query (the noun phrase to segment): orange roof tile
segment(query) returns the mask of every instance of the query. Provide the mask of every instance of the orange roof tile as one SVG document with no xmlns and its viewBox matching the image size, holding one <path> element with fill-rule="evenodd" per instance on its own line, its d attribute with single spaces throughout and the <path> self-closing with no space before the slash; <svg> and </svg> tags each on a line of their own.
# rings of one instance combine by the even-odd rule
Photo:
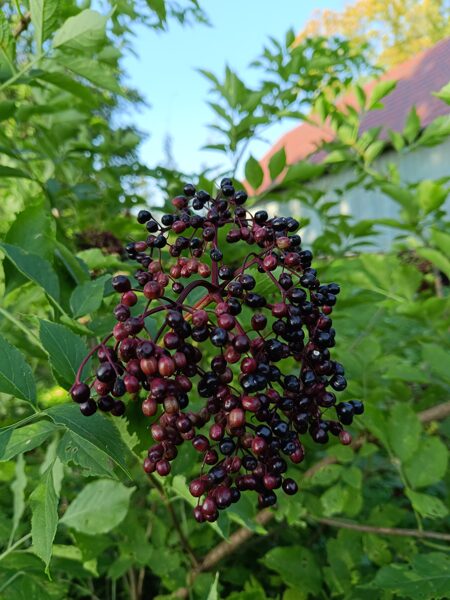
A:
<svg viewBox="0 0 450 600">
<path fill-rule="evenodd" d="M 381 137 L 386 137 L 388 130 L 402 131 L 411 108 L 415 106 L 423 128 L 439 116 L 450 114 L 450 106 L 431 94 L 438 91 L 450 81 L 450 37 L 438 43 L 433 47 L 418 54 L 388 71 L 378 79 L 371 81 L 363 87 L 368 97 L 379 80 L 398 80 L 396 88 L 383 99 L 384 108 L 369 112 L 362 118 L 360 132 L 376 127 L 382 127 Z M 260 161 L 264 171 L 264 179 L 259 191 L 263 190 L 271 183 L 268 169 L 269 159 L 284 146 L 288 165 L 292 165 L 314 154 L 324 141 L 329 143 L 334 137 L 334 133 L 330 127 L 325 124 L 316 127 L 308 123 L 303 123 L 281 137 Z M 338 103 L 342 106 L 349 105 L 357 107 L 355 96 L 350 94 Z"/>
</svg>

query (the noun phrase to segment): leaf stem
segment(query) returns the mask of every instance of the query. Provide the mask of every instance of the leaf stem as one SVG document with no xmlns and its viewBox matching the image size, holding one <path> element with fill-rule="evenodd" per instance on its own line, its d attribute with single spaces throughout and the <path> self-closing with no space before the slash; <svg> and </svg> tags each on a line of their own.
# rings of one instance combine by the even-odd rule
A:
<svg viewBox="0 0 450 600">
<path fill-rule="evenodd" d="M 1 554 L 0 555 L 0 561 L 2 560 L 12 552 L 18 547 L 31 538 L 31 533 L 28 533 L 13 544 L 6 550 Z"/>
</svg>

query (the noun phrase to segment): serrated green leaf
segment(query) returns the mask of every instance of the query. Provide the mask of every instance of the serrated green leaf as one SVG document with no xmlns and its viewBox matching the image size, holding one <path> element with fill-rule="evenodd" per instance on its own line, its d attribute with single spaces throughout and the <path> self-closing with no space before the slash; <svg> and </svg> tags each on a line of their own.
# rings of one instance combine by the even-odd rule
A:
<svg viewBox="0 0 450 600">
<path fill-rule="evenodd" d="M 63 47 L 78 50 L 87 50 L 91 51 L 97 49 L 105 39 L 107 17 L 94 10 L 87 9 L 72 17 L 69 17 L 55 34 L 53 41 L 53 48 L 59 48 Z"/>
<path fill-rule="evenodd" d="M 376 108 L 380 100 L 390 94 L 392 90 L 396 87 L 397 83 L 396 81 L 382 81 L 376 84 L 371 93 L 367 108 L 368 111 L 372 110 Z"/>
<path fill-rule="evenodd" d="M 22 454 L 19 454 L 15 467 L 15 478 L 11 485 L 11 490 L 13 494 L 13 512 L 12 527 L 10 535 L 10 541 L 14 541 L 15 534 L 25 509 L 25 490 L 27 483 L 27 478 L 25 472 L 25 462 Z"/>
<path fill-rule="evenodd" d="M 48 354 L 52 370 L 59 384 L 68 389 L 73 385 L 78 368 L 88 352 L 87 346 L 82 339 L 66 327 L 61 325 L 40 319 L 39 321 L 40 327 L 39 332 L 41 343 Z"/>
<path fill-rule="evenodd" d="M 324 492 L 320 498 L 320 502 L 322 506 L 324 516 L 330 516 L 343 512 L 346 504 L 350 496 L 350 489 L 338 483 L 330 487 Z"/>
<path fill-rule="evenodd" d="M 218 571 L 215 576 L 214 581 L 208 593 L 207 600 L 220 600 L 218 592 L 219 575 Z"/>
<path fill-rule="evenodd" d="M 30 451 L 39 446 L 58 429 L 52 422 L 45 420 L 41 420 L 16 429 L 10 428 L 0 430 L 0 461 L 7 461 L 21 453 Z"/>
<path fill-rule="evenodd" d="M 0 165 L 0 177 L 23 178 L 28 179 L 32 179 L 31 175 L 22 170 L 17 168 Z"/>
<path fill-rule="evenodd" d="M 271 156 L 269 163 L 269 170 L 270 176 L 272 180 L 276 179 L 281 173 L 286 165 L 286 155 L 284 147 L 283 147 Z"/>
<path fill-rule="evenodd" d="M 53 541 L 55 536 L 58 523 L 58 514 L 57 510 L 59 498 L 55 490 L 53 475 L 54 464 L 51 464 L 47 470 L 41 477 L 37 486 L 30 496 L 30 504 L 32 512 L 31 530 L 33 545 L 33 552 L 42 559 L 45 564 L 47 573 L 49 572 L 49 568 L 52 552 Z"/>
<path fill-rule="evenodd" d="M 437 269 L 442 272 L 450 279 L 450 260 L 441 252 L 433 248 L 423 248 L 417 248 L 416 251 L 418 255 L 434 264 Z"/>
<path fill-rule="evenodd" d="M 442 231 L 432 228 L 430 238 L 433 244 L 439 248 L 444 254 L 450 256 L 450 235 Z"/>
<path fill-rule="evenodd" d="M 58 448 L 58 458 L 65 464 L 73 464 L 81 468 L 84 476 L 95 476 L 108 477 L 114 479 L 116 478 L 113 468 L 113 464 L 111 459 L 106 454 L 91 443 L 86 443 L 85 439 L 81 437 L 73 431 L 66 431 L 60 441 Z"/>
<path fill-rule="evenodd" d="M 408 564 L 397 564 L 382 567 L 368 587 L 377 589 L 383 592 L 393 593 L 397 596 L 417 600 L 443 600 L 447 597 L 450 584 L 450 557 L 443 553 L 434 552 L 427 554 L 416 554 Z"/>
<path fill-rule="evenodd" d="M 447 448 L 439 438 L 433 437 L 426 437 L 422 439 L 416 452 L 412 455 L 411 459 L 404 464 L 405 474 L 410 484 L 413 488 L 418 488 L 428 486 L 438 482 L 443 478 L 447 470 L 448 458 Z"/>
<path fill-rule="evenodd" d="M 446 349 L 439 345 L 435 344 L 424 344 L 422 347 L 422 357 L 427 363 L 432 373 L 440 377 L 442 380 L 450 383 L 450 373 L 449 369 L 450 359 L 450 354 Z"/>
<path fill-rule="evenodd" d="M 421 127 L 420 119 L 418 115 L 415 107 L 413 106 L 410 111 L 406 120 L 405 127 L 403 132 L 406 139 L 410 144 L 416 139 L 420 131 Z"/>
<path fill-rule="evenodd" d="M 430 180 L 422 180 L 418 186 L 416 191 L 418 203 L 422 209 L 425 215 L 439 208 L 446 200 L 448 192 L 442 185 Z"/>
<path fill-rule="evenodd" d="M 106 282 L 110 279 L 110 275 L 105 275 L 95 280 L 84 283 L 78 286 L 73 292 L 70 299 L 70 304 L 74 317 L 77 318 L 95 312 L 101 305 L 103 299 L 105 286 Z"/>
<path fill-rule="evenodd" d="M 364 153 L 364 157 L 366 164 L 371 164 L 375 158 L 379 156 L 384 149 L 385 143 L 383 140 L 377 140 L 369 145 Z"/>
<path fill-rule="evenodd" d="M 69 431 L 73 432 L 83 440 L 85 452 L 90 452 L 89 448 L 93 446 L 120 467 L 125 474 L 131 478 L 128 470 L 126 461 L 130 457 L 130 453 L 123 442 L 117 429 L 110 419 L 98 413 L 96 413 L 88 418 L 82 415 L 77 405 L 72 404 L 63 404 L 47 409 L 46 414 L 52 419 L 55 424 L 65 426 Z"/>
<path fill-rule="evenodd" d="M 448 513 L 448 509 L 443 502 L 439 498 L 429 495 L 411 490 L 406 490 L 406 494 L 410 500 L 415 510 L 421 515 L 426 518 L 435 519 L 440 519 L 446 517 Z"/>
<path fill-rule="evenodd" d="M 167 16 L 165 1 L 164 0 L 146 0 L 149 7 L 155 12 L 162 23 L 166 22 Z"/>
<path fill-rule="evenodd" d="M 262 561 L 266 567 L 278 573 L 284 583 L 306 594 L 311 593 L 315 598 L 320 595 L 322 579 L 319 567 L 312 552 L 303 546 L 290 546 L 286 547 L 278 547 L 271 550 L 265 555 Z"/>
<path fill-rule="evenodd" d="M 82 533 L 96 535 L 109 532 L 122 522 L 128 511 L 130 498 L 135 489 L 134 487 L 128 488 L 118 482 L 110 480 L 97 480 L 85 486 L 69 506 L 61 520 L 65 525 Z"/>
<path fill-rule="evenodd" d="M 245 176 L 248 182 L 253 189 L 256 190 L 259 188 L 263 181 L 264 173 L 262 168 L 258 161 L 252 156 L 250 156 L 246 163 L 245 168 Z"/>
<path fill-rule="evenodd" d="M 38 285 L 50 296 L 58 302 L 60 294 L 59 282 L 57 276 L 49 262 L 40 256 L 35 254 L 26 252 L 22 248 L 8 244 L 0 244 L 0 248 L 5 252 L 8 258 L 14 265 L 24 276 Z"/>
<path fill-rule="evenodd" d="M 287 172 L 283 179 L 283 183 L 287 183 L 291 181 L 295 181 L 299 183 L 313 179 L 321 175 L 325 171 L 325 166 L 321 164 L 315 164 L 309 163 L 305 161 L 301 161 L 289 167 Z"/>
<path fill-rule="evenodd" d="M 30 5 L 31 19 L 34 26 L 34 36 L 38 50 L 41 51 L 43 43 L 51 34 L 57 22 L 57 18 L 58 0 L 30 0 Z"/>
<path fill-rule="evenodd" d="M 450 104 L 450 83 L 449 83 L 439 90 L 439 92 L 434 92 L 433 94 L 448 104 Z"/>
<path fill-rule="evenodd" d="M 31 368 L 25 360 L 21 352 L 11 345 L 0 335 L 0 392 L 6 393 L 35 405 L 36 403 L 36 387 L 34 377 Z"/>
<path fill-rule="evenodd" d="M 403 461 L 410 459 L 417 449 L 419 444 L 421 432 L 421 424 L 415 412 L 407 405 L 398 402 L 392 409 L 387 424 L 388 441 L 391 448 L 395 455 Z"/>
<path fill-rule="evenodd" d="M 85 56 L 59 55 L 53 59 L 58 64 L 68 69 L 74 73 L 86 79 L 96 86 L 97 88 L 107 90 L 113 93 L 124 94 L 124 90 L 120 87 L 116 70 L 105 64 Z"/>
</svg>

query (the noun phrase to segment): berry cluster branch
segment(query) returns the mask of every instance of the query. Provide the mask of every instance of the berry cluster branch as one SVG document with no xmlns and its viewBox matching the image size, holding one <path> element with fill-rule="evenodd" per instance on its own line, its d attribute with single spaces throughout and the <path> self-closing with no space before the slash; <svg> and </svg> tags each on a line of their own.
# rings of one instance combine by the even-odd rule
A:
<svg viewBox="0 0 450 600">
<path fill-rule="evenodd" d="M 209 570 L 216 566 L 220 561 L 238 551 L 255 533 L 243 526 L 231 535 L 229 539 L 220 543 L 208 553 L 198 567 L 190 572 L 188 579 L 190 585 L 198 574 Z M 399 535 L 446 540 L 450 540 L 450 535 L 427 531 L 406 529 L 394 529 L 383 527 L 373 527 L 332 519 L 320 519 L 313 519 L 327 525 L 345 527 L 350 529 L 382 535 Z M 450 415 L 450 402 L 445 402 L 418 413 L 419 420 L 424 424 L 433 421 L 443 420 Z M 303 478 L 309 478 L 328 465 L 337 463 L 337 459 L 332 456 L 327 456 L 303 473 Z M 263 526 L 267 524 L 277 515 L 271 509 L 266 509 L 259 512 L 255 519 L 257 523 Z M 351 448 L 356 451 L 366 442 L 366 435 L 361 435 L 352 441 Z M 180 588 L 174 595 L 180 598 L 187 598 L 189 594 L 187 588 Z"/>
<path fill-rule="evenodd" d="M 172 199 L 173 212 L 162 215 L 159 223 L 148 210 L 140 210 L 136 218 L 145 229 L 143 238 L 125 246 L 129 257 L 138 267 L 133 276 L 115 275 L 111 284 L 120 297 L 113 313 L 117 322 L 111 333 L 86 356 L 79 368 L 70 394 L 86 417 L 100 410 L 118 418 L 125 413 L 127 402 L 140 402 L 153 442 L 142 465 L 146 474 L 168 476 L 182 444 L 189 441 L 200 456 L 198 475 L 189 484 L 189 491 L 197 501 L 193 515 L 199 523 L 216 521 L 220 511 L 239 501 L 242 492 L 255 492 L 259 509 L 276 505 L 278 492 L 293 496 L 299 490 L 296 482 L 287 475 L 288 465 L 301 463 L 305 457 L 304 435 L 323 446 L 334 435 L 344 446 L 351 443 L 351 434 L 344 428 L 365 410 L 360 400 L 338 402 L 336 394 L 348 387 L 343 366 L 331 357 L 336 334 L 331 317 L 341 288 L 337 283 L 322 283 L 312 265 L 313 254 L 302 247 L 298 221 L 290 217 L 270 217 L 264 209 L 252 214 L 244 207 L 248 194 L 235 190 L 231 180 L 226 177 L 215 197 L 189 184 L 184 187 L 184 194 Z M 235 265 L 233 244 L 248 248 L 244 262 Z M 92 376 L 84 376 L 84 368 L 95 353 L 99 362 Z M 158 324 L 156 334 L 150 335 L 149 316 Z"/>
</svg>

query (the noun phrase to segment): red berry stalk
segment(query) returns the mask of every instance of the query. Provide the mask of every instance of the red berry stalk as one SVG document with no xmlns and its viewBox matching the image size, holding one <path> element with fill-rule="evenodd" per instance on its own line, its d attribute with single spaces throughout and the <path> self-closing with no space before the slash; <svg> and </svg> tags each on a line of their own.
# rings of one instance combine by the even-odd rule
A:
<svg viewBox="0 0 450 600">
<path fill-rule="evenodd" d="M 141 398 L 143 416 L 153 420 L 150 429 L 154 441 L 144 462 L 144 472 L 168 475 L 181 443 L 189 441 L 201 456 L 200 475 L 189 484 L 191 494 L 200 500 L 193 513 L 198 521 L 216 521 L 219 511 L 238 501 L 243 490 L 256 491 L 260 508 L 272 505 L 277 501 L 276 490 L 281 489 L 288 495 L 297 493 L 297 483 L 285 475 L 289 463 L 300 463 L 305 455 L 300 436 L 309 435 L 316 443 L 325 444 L 331 435 L 338 436 L 342 444 L 350 444 L 351 436 L 342 427 L 352 423 L 353 416 L 363 412 L 363 404 L 357 401 L 336 403 L 336 393 L 346 388 L 343 366 L 330 358 L 330 348 L 335 345 L 335 333 L 330 316 L 341 288 L 335 283 L 321 284 L 312 265 L 312 253 L 302 248 L 296 219 L 280 217 L 270 219 L 263 209 L 252 215 L 244 207 L 247 194 L 235 190 L 230 179 L 223 179 L 217 198 L 186 184 L 183 195 L 173 199 L 174 214 L 164 214 L 159 224 L 147 210 L 139 211 L 138 222 L 146 226 L 146 238 L 126 246 L 130 258 L 140 264 L 133 281 L 119 274 L 112 283 L 121 300 L 113 311 L 117 321 L 112 333 L 85 358 L 70 394 L 84 415 L 91 415 L 98 409 L 120 417 L 126 409 L 122 397 Z M 224 263 L 223 251 L 236 242 L 251 247 L 243 264 L 237 267 Z M 90 385 L 80 381 L 80 374 L 89 357 L 96 352 L 100 364 Z M 160 329 L 152 338 L 147 329 L 147 318 L 162 316 Z M 147 299 L 146 311 L 135 315 L 139 294 Z M 277 302 L 270 303 L 257 289 L 270 289 Z M 224 229 L 225 243 L 219 244 L 219 230 Z"/>
</svg>

